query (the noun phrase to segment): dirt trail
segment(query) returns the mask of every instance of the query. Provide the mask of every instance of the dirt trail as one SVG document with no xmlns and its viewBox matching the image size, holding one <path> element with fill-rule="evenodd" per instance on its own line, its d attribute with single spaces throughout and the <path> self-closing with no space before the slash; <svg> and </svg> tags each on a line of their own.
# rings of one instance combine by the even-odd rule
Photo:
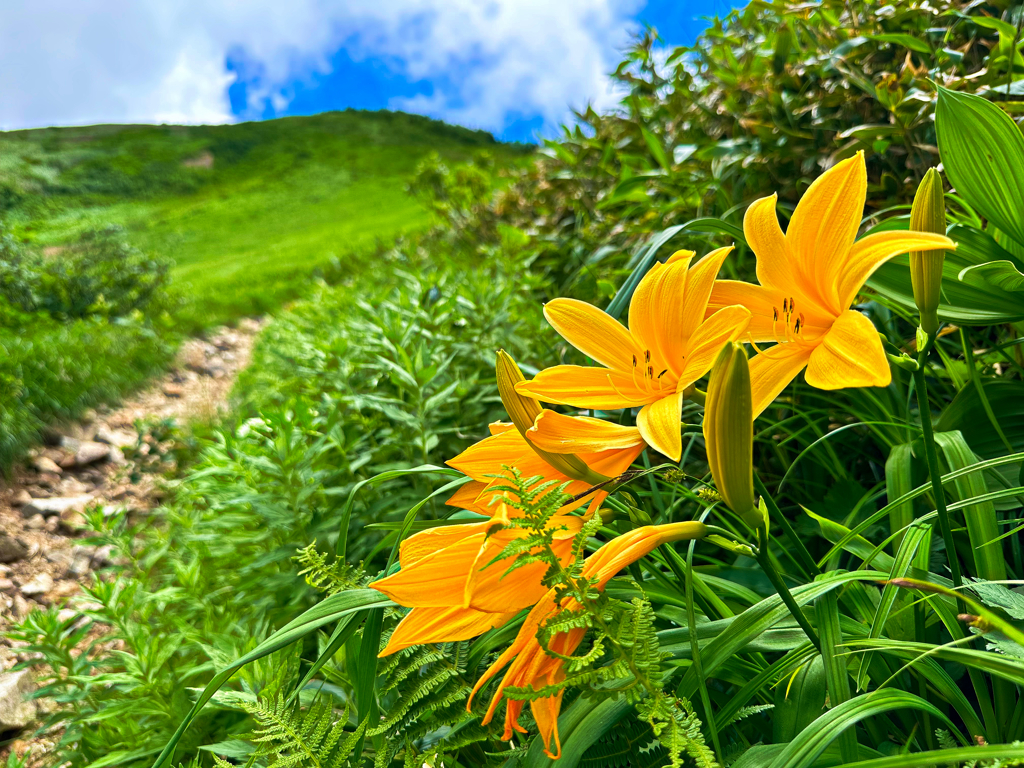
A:
<svg viewBox="0 0 1024 768">
<path fill-rule="evenodd" d="M 106 512 L 124 508 L 134 515 L 143 515 L 160 503 L 161 493 L 151 473 L 135 472 L 135 461 L 145 462 L 148 444 L 140 442 L 136 423 L 173 419 L 180 423 L 211 418 L 224 406 L 238 372 L 248 365 L 255 337 L 264 323 L 245 319 L 235 328 L 219 328 L 206 339 L 193 339 L 183 344 L 174 366 L 162 380 L 115 409 L 98 409 L 79 422 L 48 433 L 45 445 L 35 449 L 25 462 L 14 468 L 10 482 L 0 481 L 0 633 L 33 610 L 59 603 L 77 592 L 93 571 L 109 565 L 110 552 L 85 544 L 84 510 L 101 506 Z M 15 737 L 38 718 L 37 705 L 24 702 L 24 693 L 32 687 L 30 672 L 5 672 L 25 658 L 13 642 L 0 638 L 0 743 Z M 47 744 L 36 741 L 34 754 Z M 14 742 L 19 754 L 27 744 Z"/>
</svg>

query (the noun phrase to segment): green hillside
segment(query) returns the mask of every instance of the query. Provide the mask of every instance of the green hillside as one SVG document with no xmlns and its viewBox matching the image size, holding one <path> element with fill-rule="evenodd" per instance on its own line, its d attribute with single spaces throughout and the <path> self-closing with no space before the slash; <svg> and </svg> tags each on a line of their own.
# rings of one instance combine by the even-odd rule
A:
<svg viewBox="0 0 1024 768">
<path fill-rule="evenodd" d="M 248 315 L 274 312 L 285 302 L 307 294 L 316 276 L 348 285 L 374 265 L 366 256 L 430 222 L 429 210 L 405 189 L 421 161 L 434 153 L 447 165 L 488 153 L 498 166 L 517 161 L 522 148 L 497 143 L 490 135 L 403 113 L 349 111 L 222 126 L 93 126 L 0 132 L 0 388 L 0 468 L 5 468 L 34 441 L 45 423 L 74 417 L 97 403 L 115 401 L 165 368 L 182 337 Z"/>
<path fill-rule="evenodd" d="M 485 149 L 503 160 L 517 151 L 495 142 L 492 136 L 405 113 L 349 111 L 222 126 L 98 126 L 20 131 L 0 134 L 0 214 L 19 238 L 55 257 L 85 231 L 114 223 L 127 228 L 129 241 L 150 255 L 172 259 L 172 288 L 187 300 L 174 315 L 180 329 L 189 331 L 244 315 L 270 310 L 300 294 L 310 275 L 333 259 L 364 251 L 427 223 L 427 211 L 405 191 L 406 182 L 426 153 L 436 152 L 448 161 L 464 160 Z"/>
</svg>

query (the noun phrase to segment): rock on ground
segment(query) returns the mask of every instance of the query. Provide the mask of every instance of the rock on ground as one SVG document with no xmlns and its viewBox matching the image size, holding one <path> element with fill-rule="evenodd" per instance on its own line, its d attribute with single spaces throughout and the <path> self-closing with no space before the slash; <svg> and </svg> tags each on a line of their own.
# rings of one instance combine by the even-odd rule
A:
<svg viewBox="0 0 1024 768">
<path fill-rule="evenodd" d="M 36 710 L 34 703 L 26 698 L 33 689 L 31 671 L 26 669 L 14 672 L 7 672 L 0 674 L 0 731 L 6 731 L 24 728 L 34 719 Z"/>
</svg>

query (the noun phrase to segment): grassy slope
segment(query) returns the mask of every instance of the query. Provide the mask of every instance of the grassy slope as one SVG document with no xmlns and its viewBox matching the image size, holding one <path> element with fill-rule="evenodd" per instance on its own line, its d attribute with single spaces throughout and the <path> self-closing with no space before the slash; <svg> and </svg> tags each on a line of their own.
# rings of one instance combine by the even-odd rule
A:
<svg viewBox="0 0 1024 768">
<path fill-rule="evenodd" d="M 0 200 L 10 200 L 7 216 L 18 232 L 43 248 L 73 240 L 81 230 L 113 222 L 126 226 L 134 243 L 148 252 L 173 258 L 176 287 L 188 300 L 176 317 L 181 330 L 195 330 L 244 315 L 271 310 L 302 293 L 310 275 L 336 257 L 362 252 L 427 223 L 427 212 L 403 190 L 417 163 L 432 150 L 451 160 L 464 160 L 483 148 L 505 159 L 515 151 L 494 142 L 490 136 L 411 115 L 349 111 L 226 126 L 100 126 L 0 133 Z M 212 154 L 213 168 L 190 167 L 188 161 Z"/>
</svg>

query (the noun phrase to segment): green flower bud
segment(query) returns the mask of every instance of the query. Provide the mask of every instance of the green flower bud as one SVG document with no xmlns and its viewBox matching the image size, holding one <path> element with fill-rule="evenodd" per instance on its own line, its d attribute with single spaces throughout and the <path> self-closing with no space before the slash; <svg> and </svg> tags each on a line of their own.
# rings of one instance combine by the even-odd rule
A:
<svg viewBox="0 0 1024 768">
<path fill-rule="evenodd" d="M 910 268 L 914 298 L 920 312 L 921 326 L 928 335 L 938 332 L 939 322 L 937 311 L 941 296 L 942 273 L 945 250 L 915 251 L 910 253 Z M 911 210 L 910 229 L 914 231 L 945 234 L 946 224 L 943 186 L 941 177 L 937 169 L 933 168 L 927 171 L 916 193 Z"/>
<path fill-rule="evenodd" d="M 763 523 L 754 498 L 752 457 L 753 443 L 753 408 L 748 359 L 742 345 L 731 341 L 721 351 L 712 369 L 706 397 L 703 427 L 709 464 L 716 487 L 727 505 L 754 529 Z"/>
<path fill-rule="evenodd" d="M 531 448 L 551 467 L 567 477 L 594 485 L 606 482 L 609 478 L 590 469 L 586 463 L 574 453 L 558 454 L 546 452 L 533 445 L 527 433 L 543 409 L 538 400 L 518 394 L 515 384 L 526 379 L 515 361 L 503 349 L 497 352 L 496 369 L 497 384 L 501 400 L 512 422 Z"/>
</svg>

